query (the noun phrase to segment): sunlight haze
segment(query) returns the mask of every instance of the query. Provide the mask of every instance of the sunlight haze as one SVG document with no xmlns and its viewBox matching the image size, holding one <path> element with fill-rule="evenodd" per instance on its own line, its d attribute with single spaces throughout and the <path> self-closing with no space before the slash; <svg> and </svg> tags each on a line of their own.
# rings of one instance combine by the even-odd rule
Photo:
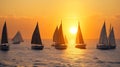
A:
<svg viewBox="0 0 120 67">
<path fill-rule="evenodd" d="M 107 26 L 106 26 L 109 31 L 109 27 L 111 23 L 114 28 L 115 32 L 115 36 L 117 39 L 120 38 L 120 29 L 119 31 L 120 23 L 120 7 L 119 9 L 120 4 L 120 0 L 0 0 L 0 35 L 1 33 L 2 27 L 5 21 L 7 22 L 9 38 L 13 38 L 13 37 L 18 30 L 20 30 L 23 36 L 23 38 L 30 39 L 31 39 L 32 34 L 37 22 L 39 22 L 39 26 L 42 39 L 52 39 L 53 34 L 56 27 L 60 25 L 62 19 L 64 35 L 68 35 L 68 39 L 69 38 L 76 35 L 71 35 L 72 31 L 70 34 L 70 28 L 78 25 L 78 22 L 80 22 L 81 29 L 84 39 L 97 39 L 99 38 L 101 29 L 104 22 L 105 21 Z"/>
</svg>

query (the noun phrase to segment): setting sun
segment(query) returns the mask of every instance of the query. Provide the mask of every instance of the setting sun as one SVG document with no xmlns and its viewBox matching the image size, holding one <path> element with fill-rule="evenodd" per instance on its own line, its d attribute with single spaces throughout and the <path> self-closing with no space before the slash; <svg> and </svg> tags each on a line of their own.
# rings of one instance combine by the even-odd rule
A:
<svg viewBox="0 0 120 67">
<path fill-rule="evenodd" d="M 71 27 L 70 30 L 71 35 L 72 34 L 76 34 L 77 32 L 77 28 L 75 27 Z"/>
</svg>

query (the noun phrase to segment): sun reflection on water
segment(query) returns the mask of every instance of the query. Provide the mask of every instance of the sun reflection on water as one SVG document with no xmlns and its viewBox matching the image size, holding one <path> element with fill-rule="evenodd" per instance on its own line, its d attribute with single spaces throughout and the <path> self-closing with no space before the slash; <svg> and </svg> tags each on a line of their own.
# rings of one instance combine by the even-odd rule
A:
<svg viewBox="0 0 120 67">
<path fill-rule="evenodd" d="M 68 46 L 66 50 L 64 50 L 62 55 L 62 59 L 64 59 L 64 63 L 69 63 L 71 67 L 77 67 L 75 66 L 80 67 L 84 67 L 85 63 L 84 65 L 84 61 L 86 58 L 86 49 L 80 49 L 75 47 L 76 43 L 75 45 L 76 40 L 75 42 L 76 38 L 76 34 L 75 29 L 71 29 L 71 34 L 70 34 L 66 37 L 68 37 L 68 42 L 67 46 Z"/>
<path fill-rule="evenodd" d="M 62 55 L 62 57 L 65 61 L 66 62 L 70 64 L 70 65 L 74 67 L 77 66 L 84 67 L 84 63 L 80 63 L 83 62 L 85 58 L 86 50 L 82 49 L 75 48 L 75 44 L 68 44 L 67 43 L 68 47 L 64 52 Z"/>
<path fill-rule="evenodd" d="M 82 49 L 75 48 L 75 44 L 68 44 L 67 43 L 68 47 L 64 52 L 64 56 L 68 58 L 70 58 L 74 60 L 76 60 L 78 58 L 84 58 L 85 51 L 86 50 Z"/>
<path fill-rule="evenodd" d="M 80 54 L 84 54 L 85 53 L 83 49 L 75 48 L 75 44 L 68 44 L 68 47 L 66 51 L 65 52 L 65 53 L 70 54 L 76 54 L 76 55 Z"/>
</svg>

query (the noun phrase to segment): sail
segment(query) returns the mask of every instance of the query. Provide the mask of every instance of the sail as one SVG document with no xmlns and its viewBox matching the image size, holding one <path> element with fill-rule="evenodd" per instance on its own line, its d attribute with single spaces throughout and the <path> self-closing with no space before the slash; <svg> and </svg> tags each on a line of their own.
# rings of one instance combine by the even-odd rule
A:
<svg viewBox="0 0 120 67">
<path fill-rule="evenodd" d="M 115 39 L 114 32 L 113 26 L 112 28 L 109 35 L 109 45 L 113 46 L 117 46 L 116 45 Z"/>
<path fill-rule="evenodd" d="M 23 42 L 24 41 L 20 32 L 18 31 L 15 36 L 14 36 L 12 40 L 15 42 Z"/>
<path fill-rule="evenodd" d="M 6 43 L 8 43 L 8 39 L 7 30 L 6 21 L 5 21 L 2 32 L 1 44 Z"/>
<path fill-rule="evenodd" d="M 32 36 L 31 44 L 38 44 L 42 45 L 42 43 L 40 35 L 38 23 L 37 24 Z"/>
<path fill-rule="evenodd" d="M 103 44 L 108 46 L 108 41 L 107 37 L 106 28 L 105 22 L 104 22 L 101 32 L 99 42 L 99 44 Z"/>
<path fill-rule="evenodd" d="M 58 40 L 58 26 L 57 26 L 53 35 L 53 42 L 57 42 Z"/>
<path fill-rule="evenodd" d="M 65 43 L 68 43 L 67 37 L 65 35 Z"/>
<path fill-rule="evenodd" d="M 79 22 L 78 25 L 78 29 L 76 39 L 76 44 L 84 44 L 84 42 L 81 31 Z"/>
<path fill-rule="evenodd" d="M 62 26 L 62 20 L 58 31 L 58 39 L 57 43 L 61 44 L 65 44 L 63 33 Z"/>
</svg>

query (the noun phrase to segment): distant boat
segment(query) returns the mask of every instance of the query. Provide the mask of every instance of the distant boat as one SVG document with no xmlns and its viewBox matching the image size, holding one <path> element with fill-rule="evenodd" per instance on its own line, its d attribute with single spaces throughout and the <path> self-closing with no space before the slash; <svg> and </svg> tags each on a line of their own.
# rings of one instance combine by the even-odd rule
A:
<svg viewBox="0 0 120 67">
<path fill-rule="evenodd" d="M 61 20 L 60 28 L 59 26 L 57 37 L 55 45 L 56 50 L 57 49 L 62 50 L 67 48 L 67 44 L 66 46 L 63 34 L 62 26 L 62 22 Z"/>
<path fill-rule="evenodd" d="M 43 50 L 44 46 L 42 44 L 41 36 L 40 35 L 38 23 L 37 23 L 36 27 L 33 33 L 31 42 L 32 46 L 31 48 L 35 50 Z"/>
<path fill-rule="evenodd" d="M 8 51 L 9 49 L 8 39 L 7 30 L 6 21 L 5 21 L 2 32 L 2 35 L 0 48 L 2 51 Z"/>
<path fill-rule="evenodd" d="M 97 49 L 100 49 L 105 50 L 109 49 L 108 39 L 107 38 L 106 27 L 105 22 L 104 22 L 101 32 L 99 40 L 99 43 L 97 45 Z"/>
<path fill-rule="evenodd" d="M 19 43 L 24 41 L 20 32 L 18 31 L 15 36 L 14 36 L 12 40 L 13 42 L 13 44 L 21 44 Z"/>
<path fill-rule="evenodd" d="M 114 31 L 113 26 L 112 29 L 110 25 L 110 31 L 108 40 L 110 41 L 108 42 L 109 44 L 110 49 L 115 49 L 116 48 L 116 44 L 115 40 Z"/>
<path fill-rule="evenodd" d="M 84 44 L 84 42 L 81 31 L 79 22 L 78 25 L 78 29 L 76 39 L 76 46 L 74 47 L 82 49 L 86 49 L 86 44 Z"/>
<path fill-rule="evenodd" d="M 53 41 L 54 43 L 50 46 L 55 46 L 56 43 L 58 39 L 58 26 L 57 26 L 54 32 L 53 37 Z"/>
</svg>

